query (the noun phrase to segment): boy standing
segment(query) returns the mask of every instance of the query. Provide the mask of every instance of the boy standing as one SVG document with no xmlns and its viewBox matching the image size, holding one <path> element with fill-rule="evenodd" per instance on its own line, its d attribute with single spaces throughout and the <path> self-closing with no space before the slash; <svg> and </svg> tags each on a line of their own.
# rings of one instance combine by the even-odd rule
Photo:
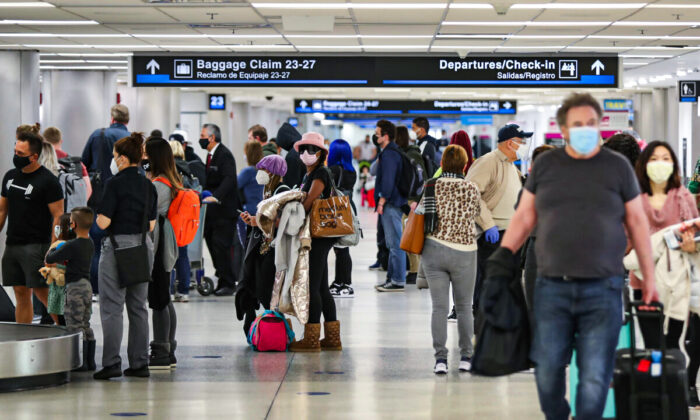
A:
<svg viewBox="0 0 700 420">
<path fill-rule="evenodd" d="M 96 343 L 93 331 L 90 326 L 90 320 L 92 309 L 92 288 L 89 279 L 91 262 L 94 252 L 94 246 L 89 234 L 93 221 L 93 211 L 88 207 L 78 207 L 71 210 L 71 229 L 76 233 L 76 239 L 70 240 L 48 252 L 46 262 L 50 264 L 55 263 L 65 264 L 66 300 L 64 313 L 67 328 L 72 331 L 83 331 L 83 362 L 82 367 L 76 370 L 85 371 L 95 371 L 95 355 Z"/>
</svg>

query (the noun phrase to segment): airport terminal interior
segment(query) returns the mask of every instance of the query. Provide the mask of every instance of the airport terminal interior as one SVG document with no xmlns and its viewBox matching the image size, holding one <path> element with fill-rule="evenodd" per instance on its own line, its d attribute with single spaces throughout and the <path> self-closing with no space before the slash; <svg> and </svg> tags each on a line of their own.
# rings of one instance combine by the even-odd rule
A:
<svg viewBox="0 0 700 420">
<path fill-rule="evenodd" d="M 258 351 L 248 342 L 236 307 L 247 272 L 245 249 L 257 230 L 237 222 L 244 207 L 230 209 L 228 231 L 233 244 L 212 254 L 204 218 L 187 250 L 192 276 L 187 300 L 175 286 L 167 293 L 177 317 L 177 368 L 150 369 L 150 377 L 119 376 L 106 381 L 92 379 L 95 372 L 74 371 L 84 360 L 86 337 L 53 322 L 38 299 L 34 298 L 32 326 L 0 321 L 0 419 L 86 419 L 131 416 L 160 419 L 544 419 L 533 365 L 494 377 L 461 370 L 459 324 L 446 316 L 449 373 L 438 374 L 431 325 L 433 289 L 418 289 L 412 263 L 395 262 L 406 255 L 387 243 L 395 236 L 377 216 L 392 201 L 371 191 L 383 184 L 367 170 L 385 145 L 380 119 L 407 128 L 410 143 L 419 145 L 428 134 L 445 165 L 447 145 L 461 144 L 476 161 L 467 165 L 466 178 L 482 157 L 501 151 L 510 138 L 520 139 L 520 152 L 508 158 L 521 175 L 533 174 L 533 150 L 544 145 L 570 150 L 569 128 L 563 130 L 557 112 L 571 94 L 587 93 L 599 104 L 596 144 L 622 132 L 635 140 L 644 159 L 644 146 L 659 139 L 672 157 L 679 189 L 700 180 L 700 0 L 687 0 L 0 0 L 0 174 L 23 170 L 17 144 L 28 142 L 18 127 L 36 125 L 47 143 L 57 127 L 60 141 L 52 147 L 85 163 L 85 176 L 71 174 L 95 192 L 93 173 L 117 174 L 125 157 L 109 151 L 103 166 L 86 163 L 87 141 L 105 141 L 105 128 L 123 123 L 129 132 L 142 132 L 146 138 L 176 141 L 216 179 L 225 164 L 211 161 L 217 147 L 231 151 L 239 184 L 243 169 L 252 167 L 247 148 L 261 140 L 265 157 L 272 141 L 284 134 L 303 144 L 297 150 L 278 141 L 272 152 L 290 170 L 290 152 L 301 165 L 308 151 L 330 150 L 329 167 L 336 139 L 345 140 L 354 154 L 348 161 L 359 178 L 347 191 L 356 208 L 362 235 L 337 266 L 338 251 L 328 253 L 327 282 L 333 283 L 347 267 L 353 284 L 334 295 L 343 351 Z M 5 177 L 0 204 L 0 251 L 3 255 L 0 315 L 19 309 L 13 270 L 6 268 L 7 250 L 18 247 L 26 227 L 14 227 L 23 206 L 10 201 L 32 197 L 32 184 L 22 187 Z M 103 369 L 107 296 L 90 296 L 96 370 Z M 679 321 L 686 343 L 680 347 L 687 363 L 700 355 L 693 315 Z M 589 418 L 623 418 L 612 381 L 603 413 Z M 697 280 L 692 257 L 687 257 L 687 305 L 692 314 Z M 215 187 L 197 183 L 203 204 L 224 207 Z M 124 309 L 121 369 L 129 368 L 129 320 Z M 572 401 L 578 381 L 574 361 L 565 374 L 566 399 Z M 310 327 L 286 312 L 297 340 L 306 339 Z M 682 416 L 638 418 L 700 419 L 699 407 L 681 407 Z M 483 229 L 464 213 L 469 227 L 484 240 L 493 229 Z M 156 315 L 148 308 L 149 342 L 153 348 Z M 228 264 L 236 283 L 224 284 L 221 263 Z M 387 258 L 378 255 L 378 237 L 386 238 Z M 401 265 L 407 283 L 399 288 L 394 281 Z M 76 234 L 81 229 L 74 212 L 68 223 Z M 694 383 L 683 383 L 681 394 L 696 392 Z M 20 267 L 30 258 L 28 253 L 16 257 Z M 501 241 L 506 228 L 492 227 Z M 251 128 L 262 125 L 266 138 Z M 516 131 L 504 138 L 504 126 Z M 466 253 L 477 257 L 476 245 Z"/>
</svg>

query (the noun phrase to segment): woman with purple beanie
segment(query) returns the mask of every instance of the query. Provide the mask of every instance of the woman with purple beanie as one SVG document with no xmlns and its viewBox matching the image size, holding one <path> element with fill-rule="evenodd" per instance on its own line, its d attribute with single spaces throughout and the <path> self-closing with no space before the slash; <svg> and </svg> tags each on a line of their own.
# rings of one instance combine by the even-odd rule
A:
<svg viewBox="0 0 700 420">
<path fill-rule="evenodd" d="M 271 244 L 275 236 L 268 240 L 264 237 L 262 232 L 256 225 L 255 217 L 244 211 L 241 215 L 241 220 L 252 228 L 249 238 L 244 259 L 243 276 L 237 287 L 235 301 L 238 320 L 244 320 L 244 332 L 246 336 L 256 316 L 256 311 L 261 304 L 266 310 L 270 309 L 270 302 L 275 276 L 275 252 Z M 258 184 L 264 186 L 262 200 L 266 199 L 290 189 L 281 182 L 287 170 L 285 159 L 278 155 L 270 155 L 260 160 L 256 165 L 256 180 Z"/>
</svg>

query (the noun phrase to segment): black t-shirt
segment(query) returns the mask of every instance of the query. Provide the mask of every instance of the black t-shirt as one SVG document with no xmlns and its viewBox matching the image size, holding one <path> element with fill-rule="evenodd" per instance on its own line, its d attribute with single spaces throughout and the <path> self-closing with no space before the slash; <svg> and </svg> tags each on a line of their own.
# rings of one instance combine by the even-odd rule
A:
<svg viewBox="0 0 700 420">
<path fill-rule="evenodd" d="M 58 250 L 54 249 L 49 251 L 46 256 L 46 262 L 50 264 L 62 264 L 66 265 L 65 278 L 66 283 L 76 282 L 82 279 L 89 279 L 91 262 L 94 252 L 94 246 L 92 240 L 88 238 L 78 238 L 68 241 L 64 244 Z"/>
<path fill-rule="evenodd" d="M 157 219 L 157 192 L 151 181 L 139 173 L 136 167 L 130 167 L 123 170 L 108 180 L 105 185 L 101 205 L 98 213 L 111 219 L 111 224 L 108 229 L 110 233 L 115 235 L 124 234 L 135 234 L 142 233 L 144 229 L 143 222 L 144 209 L 146 204 L 146 188 L 151 189 L 150 198 L 148 220 L 152 221 Z"/>
<path fill-rule="evenodd" d="M 314 180 L 318 179 L 324 184 L 324 188 L 319 198 L 324 199 L 329 198 L 331 194 L 332 188 L 331 180 L 329 171 L 327 167 L 323 165 L 320 165 L 313 170 L 310 174 L 307 173 L 303 178 L 301 191 L 308 193 Z"/>
<path fill-rule="evenodd" d="M 44 167 L 40 168 L 32 173 L 25 173 L 17 169 L 13 169 L 7 172 L 2 183 L 1 196 L 6 198 L 8 202 L 7 238 L 6 243 L 10 245 L 42 244 L 50 243 L 51 239 L 53 220 L 48 204 L 64 199 L 63 192 L 57 177 Z"/>
<path fill-rule="evenodd" d="M 349 171 L 345 169 L 339 165 L 334 165 L 329 167 L 333 175 L 333 179 L 338 189 L 342 191 L 346 195 L 352 196 L 352 192 L 357 179 L 357 173 L 354 171 Z"/>
<path fill-rule="evenodd" d="M 626 212 L 625 204 L 639 195 L 640 191 L 637 179 L 628 160 L 620 154 L 603 147 L 597 155 L 589 159 L 574 159 L 562 148 L 547 153 L 539 157 L 525 185 L 526 189 L 535 195 L 535 204 L 537 215 L 537 231 L 536 254 L 539 274 L 550 277 L 597 278 L 624 275 L 624 268 L 622 262 L 627 242 L 623 224 Z"/>
</svg>

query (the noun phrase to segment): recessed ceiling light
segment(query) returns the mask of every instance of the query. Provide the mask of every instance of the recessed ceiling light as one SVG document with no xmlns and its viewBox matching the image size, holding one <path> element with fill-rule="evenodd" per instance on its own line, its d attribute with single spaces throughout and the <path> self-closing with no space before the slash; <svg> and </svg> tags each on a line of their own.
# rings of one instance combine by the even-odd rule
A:
<svg viewBox="0 0 700 420">
<path fill-rule="evenodd" d="M 135 49 L 152 48 L 157 47 L 153 45 L 96 45 L 64 44 L 26 44 L 23 46 L 30 48 L 50 48 L 63 49 L 61 48 L 70 49 Z M 201 48 L 200 45 L 196 47 Z"/>
<path fill-rule="evenodd" d="M 443 9 L 447 7 L 448 3 L 390 3 L 386 2 L 376 3 L 320 3 L 316 2 L 288 3 L 254 3 L 250 5 L 256 8 L 293 9 L 339 10 L 352 9 Z M 493 5 L 486 3 L 469 3 L 467 4 L 461 4 L 457 7 L 453 3 L 450 7 L 470 9 L 493 9 Z"/>
<path fill-rule="evenodd" d="M 20 8 L 33 7 L 37 8 L 40 7 L 52 8 L 56 7 L 52 4 L 43 2 L 3 2 L 5 3 L 0 3 L 0 7 L 7 8 Z"/>
<path fill-rule="evenodd" d="M 37 26 L 44 25 L 61 25 L 65 26 L 78 25 L 99 25 L 99 22 L 92 20 L 14 20 L 4 19 L 0 21 L 0 25 L 30 25 L 28 26 L 37 25 Z"/>
<path fill-rule="evenodd" d="M 649 26 L 696 26 L 700 25 L 700 22 L 671 21 L 618 21 L 611 24 L 614 26 L 635 26 L 641 28 Z"/>
<path fill-rule="evenodd" d="M 127 70 L 129 66 L 40 66 L 40 70 Z"/>
<path fill-rule="evenodd" d="M 127 53 L 40 53 L 39 56 L 42 57 L 56 56 L 63 57 L 128 57 L 134 54 L 129 52 Z"/>
<path fill-rule="evenodd" d="M 687 8 L 685 9 L 696 8 L 700 8 L 700 4 L 650 4 L 645 7 L 650 8 L 663 8 L 680 9 Z"/>
<path fill-rule="evenodd" d="M 32 33 L 0 33 L 0 37 L 6 38 L 7 37 L 15 38 L 19 37 L 36 38 L 53 38 L 57 37 L 68 38 L 128 38 L 132 36 L 128 34 L 65 34 L 43 33 L 38 33 L 34 32 Z"/>
<path fill-rule="evenodd" d="M 447 21 L 442 24 L 448 26 L 550 26 L 555 27 L 572 26 L 607 26 L 611 24 L 611 22 L 605 21 L 583 21 L 579 22 L 555 21 L 477 21 Z"/>
</svg>

